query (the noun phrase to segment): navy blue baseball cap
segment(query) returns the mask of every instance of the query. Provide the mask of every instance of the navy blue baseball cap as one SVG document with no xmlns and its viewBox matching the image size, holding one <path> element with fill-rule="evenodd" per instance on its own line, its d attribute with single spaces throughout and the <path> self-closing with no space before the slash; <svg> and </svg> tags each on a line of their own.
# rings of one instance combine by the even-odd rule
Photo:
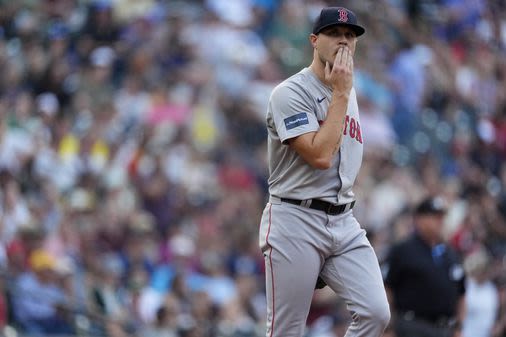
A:
<svg viewBox="0 0 506 337">
<path fill-rule="evenodd" d="M 316 35 L 326 28 L 332 26 L 337 25 L 341 25 L 348 26 L 353 29 L 357 37 L 365 33 L 365 29 L 359 25 L 355 13 L 348 9 L 343 7 L 328 7 L 322 9 L 314 24 L 312 33 Z"/>
</svg>

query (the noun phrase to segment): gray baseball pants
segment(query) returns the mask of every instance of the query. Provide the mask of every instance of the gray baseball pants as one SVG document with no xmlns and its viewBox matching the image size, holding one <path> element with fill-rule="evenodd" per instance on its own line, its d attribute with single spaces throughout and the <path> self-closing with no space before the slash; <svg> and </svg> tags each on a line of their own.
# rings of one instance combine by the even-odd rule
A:
<svg viewBox="0 0 506 337">
<path fill-rule="evenodd" d="M 267 307 L 267 337 L 301 337 L 304 332 L 317 278 L 319 274 L 330 288 L 345 301 L 352 316 L 352 321 L 344 337 L 377 337 L 381 336 L 390 319 L 390 311 L 377 258 L 364 232 L 350 210 L 340 215 L 328 215 L 324 212 L 282 202 L 277 198 L 271 197 L 263 212 L 259 232 L 259 244 L 265 259 Z"/>
</svg>

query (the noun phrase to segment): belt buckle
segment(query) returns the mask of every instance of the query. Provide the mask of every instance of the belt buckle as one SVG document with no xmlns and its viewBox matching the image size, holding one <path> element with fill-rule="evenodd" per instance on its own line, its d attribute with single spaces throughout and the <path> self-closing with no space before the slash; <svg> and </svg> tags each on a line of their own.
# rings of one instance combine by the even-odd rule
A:
<svg viewBox="0 0 506 337">
<path fill-rule="evenodd" d="M 338 209 L 333 210 L 333 208 L 337 207 L 339 205 L 335 204 L 329 203 L 327 208 L 326 213 L 331 215 L 335 215 L 339 214 L 338 211 Z"/>
</svg>

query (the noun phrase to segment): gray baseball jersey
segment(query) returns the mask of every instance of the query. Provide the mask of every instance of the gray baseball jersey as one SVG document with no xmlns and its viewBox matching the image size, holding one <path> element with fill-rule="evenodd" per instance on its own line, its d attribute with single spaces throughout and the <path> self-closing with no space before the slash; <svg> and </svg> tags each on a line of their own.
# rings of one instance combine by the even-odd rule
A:
<svg viewBox="0 0 506 337">
<path fill-rule="evenodd" d="M 340 151 L 334 160 L 333 166 L 326 170 L 316 170 L 308 164 L 287 144 L 287 140 L 307 133 L 317 131 L 325 119 L 332 94 L 330 88 L 321 82 L 309 68 L 305 68 L 298 73 L 289 78 L 276 87 L 272 92 L 268 108 L 267 116 L 269 164 L 270 175 L 269 182 L 269 191 L 272 196 L 302 200 L 311 199 L 319 199 L 334 203 L 345 204 L 355 200 L 352 188 L 361 165 L 363 150 L 363 143 L 360 125 L 356 94 L 353 88 L 350 95 Z"/>
</svg>

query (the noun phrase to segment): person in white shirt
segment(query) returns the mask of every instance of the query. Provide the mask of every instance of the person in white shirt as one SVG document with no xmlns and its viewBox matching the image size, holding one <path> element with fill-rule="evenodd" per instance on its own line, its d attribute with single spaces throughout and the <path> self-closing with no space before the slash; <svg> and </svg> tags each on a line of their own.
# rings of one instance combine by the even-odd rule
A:
<svg viewBox="0 0 506 337">
<path fill-rule="evenodd" d="M 464 267 L 468 276 L 466 283 L 466 293 L 465 297 L 466 305 L 466 314 L 464 318 L 462 330 L 462 337 L 491 337 L 492 330 L 496 319 L 499 307 L 499 294 L 496 286 L 491 279 L 490 259 L 485 249 L 480 248 L 468 256 L 464 262 Z"/>
</svg>

